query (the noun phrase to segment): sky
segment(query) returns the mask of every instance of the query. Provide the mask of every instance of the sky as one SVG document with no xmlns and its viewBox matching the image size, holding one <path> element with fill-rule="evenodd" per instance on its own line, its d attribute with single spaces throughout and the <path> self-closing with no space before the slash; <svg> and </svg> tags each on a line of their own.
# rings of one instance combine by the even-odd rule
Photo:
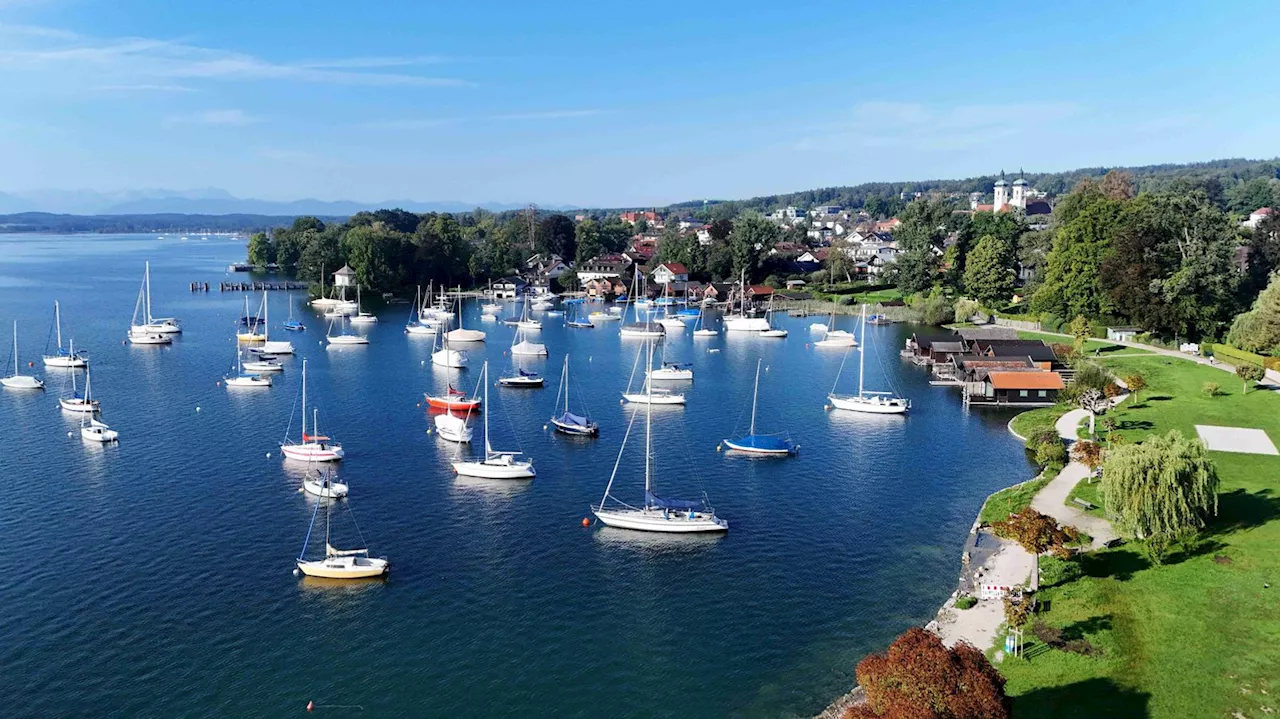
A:
<svg viewBox="0 0 1280 719">
<path fill-rule="evenodd" d="M 0 0 L 0 191 L 222 188 L 237 196 L 269 199 L 468 201 L 587 206 L 647 206 L 694 199 L 729 199 L 872 181 L 965 177 L 1021 168 L 1033 171 L 1280 155 L 1280 98 L 1269 86 L 1280 48 L 1265 35 L 1280 19 L 1280 5 L 1273 1 L 992 3 L 823 1 L 792 5 L 773 2 L 560 0 L 556 2 L 283 1 Z"/>
</svg>

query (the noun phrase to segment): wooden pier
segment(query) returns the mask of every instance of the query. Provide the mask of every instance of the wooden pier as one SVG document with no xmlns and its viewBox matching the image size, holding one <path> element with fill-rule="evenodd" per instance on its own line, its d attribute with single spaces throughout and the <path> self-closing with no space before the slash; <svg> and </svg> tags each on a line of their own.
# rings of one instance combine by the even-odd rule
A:
<svg viewBox="0 0 1280 719">
<path fill-rule="evenodd" d="M 304 282 L 284 281 L 272 282 L 232 282 L 224 281 L 219 283 L 220 292 L 248 292 L 308 290 L 309 284 Z M 197 291 L 195 287 L 201 283 L 192 283 L 192 291 Z M 208 292 L 208 283 L 204 283 L 204 289 Z"/>
</svg>

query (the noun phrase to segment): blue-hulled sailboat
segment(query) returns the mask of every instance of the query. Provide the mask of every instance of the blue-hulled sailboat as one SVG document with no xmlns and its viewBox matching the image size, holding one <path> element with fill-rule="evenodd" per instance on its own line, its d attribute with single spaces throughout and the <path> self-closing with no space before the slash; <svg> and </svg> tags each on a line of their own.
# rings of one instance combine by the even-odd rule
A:
<svg viewBox="0 0 1280 719">
<path fill-rule="evenodd" d="M 750 429 L 747 436 L 737 439 L 724 439 L 723 442 L 729 449 L 749 453 L 769 455 L 795 455 L 798 451 L 799 447 L 790 439 L 780 435 L 756 435 L 755 421 L 758 396 L 758 385 L 762 360 L 758 360 L 753 398 Z"/>
</svg>

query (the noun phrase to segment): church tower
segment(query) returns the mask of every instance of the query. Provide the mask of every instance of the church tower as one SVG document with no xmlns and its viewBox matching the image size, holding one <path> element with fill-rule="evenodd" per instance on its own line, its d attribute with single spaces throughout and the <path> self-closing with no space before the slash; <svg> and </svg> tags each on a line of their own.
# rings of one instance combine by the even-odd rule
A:
<svg viewBox="0 0 1280 719">
<path fill-rule="evenodd" d="M 1025 211 L 1027 202 L 1027 197 L 1026 192 L 1028 184 L 1022 176 L 1021 170 L 1020 177 L 1012 183 L 1012 195 L 1011 204 L 1017 208 Z"/>
<path fill-rule="evenodd" d="M 1009 204 L 1009 186 L 1005 179 L 1004 173 L 1002 169 L 1000 179 L 994 184 L 994 200 L 993 211 L 999 213 Z"/>
</svg>

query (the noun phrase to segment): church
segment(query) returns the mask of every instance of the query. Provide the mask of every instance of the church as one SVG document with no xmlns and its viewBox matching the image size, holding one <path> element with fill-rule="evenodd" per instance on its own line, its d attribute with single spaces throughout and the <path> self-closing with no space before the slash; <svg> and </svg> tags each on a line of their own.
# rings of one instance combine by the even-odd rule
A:
<svg viewBox="0 0 1280 719">
<path fill-rule="evenodd" d="M 1003 169 L 999 178 L 994 184 L 994 204 L 980 204 L 982 193 L 970 193 L 970 208 L 976 212 L 1004 212 L 1019 210 L 1028 215 L 1050 214 L 1051 205 L 1044 199 L 1045 195 L 1030 188 L 1029 183 L 1021 176 L 1011 183 L 1006 181 Z"/>
</svg>

